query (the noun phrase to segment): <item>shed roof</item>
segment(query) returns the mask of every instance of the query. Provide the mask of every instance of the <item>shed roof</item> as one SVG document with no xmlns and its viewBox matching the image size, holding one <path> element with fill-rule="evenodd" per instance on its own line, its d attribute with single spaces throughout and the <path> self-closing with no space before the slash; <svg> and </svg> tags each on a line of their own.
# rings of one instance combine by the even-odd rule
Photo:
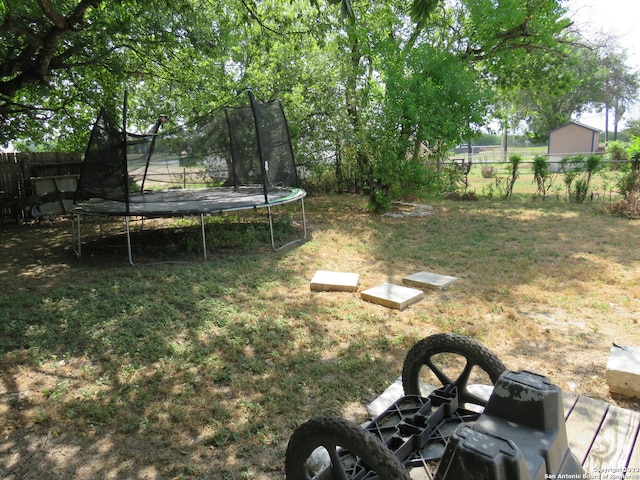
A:
<svg viewBox="0 0 640 480">
<path fill-rule="evenodd" d="M 576 125 L 583 128 L 593 131 L 597 132 L 601 132 L 601 130 L 581 123 L 576 121 L 571 121 L 554 129 L 550 131 L 550 133 L 561 129 L 569 125 Z"/>
</svg>

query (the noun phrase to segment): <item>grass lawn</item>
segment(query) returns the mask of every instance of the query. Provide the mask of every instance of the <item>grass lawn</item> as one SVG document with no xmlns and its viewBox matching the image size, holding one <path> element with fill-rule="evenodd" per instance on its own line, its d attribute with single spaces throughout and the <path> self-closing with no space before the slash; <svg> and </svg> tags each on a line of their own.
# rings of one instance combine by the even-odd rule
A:
<svg viewBox="0 0 640 480">
<path fill-rule="evenodd" d="M 197 248 L 191 256 L 193 263 L 129 267 L 121 235 L 84 246 L 82 261 L 71 254 L 71 229 L 69 221 L 4 227 L 0 232 L 0 272 L 3 283 L 0 302 L 0 478 L 153 479 L 284 479 L 284 453 L 290 435 L 299 424 L 316 415 L 337 415 L 364 422 L 367 405 L 400 375 L 405 353 L 417 340 L 437 332 L 456 332 L 474 337 L 497 354 L 509 369 L 525 368 L 545 375 L 564 389 L 640 410 L 636 402 L 610 396 L 604 377 L 610 344 L 640 345 L 640 223 L 604 214 L 596 202 L 581 205 L 525 200 L 433 203 L 433 214 L 425 217 L 389 218 L 368 212 L 364 198 L 349 196 L 325 196 L 306 199 L 309 241 L 274 254 L 262 229 L 228 230 L 225 239 L 204 263 Z M 360 300 L 360 291 L 387 281 L 399 283 L 403 276 L 423 270 L 459 277 L 448 290 L 429 292 L 425 299 L 400 312 Z M 308 283 L 317 269 L 360 273 L 358 293 L 311 292 Z M 228 239 L 251 236 L 251 247 L 242 247 Z M 183 244 L 163 244 L 160 250 L 181 251 Z M 197 228 L 188 243 L 199 245 Z"/>
</svg>

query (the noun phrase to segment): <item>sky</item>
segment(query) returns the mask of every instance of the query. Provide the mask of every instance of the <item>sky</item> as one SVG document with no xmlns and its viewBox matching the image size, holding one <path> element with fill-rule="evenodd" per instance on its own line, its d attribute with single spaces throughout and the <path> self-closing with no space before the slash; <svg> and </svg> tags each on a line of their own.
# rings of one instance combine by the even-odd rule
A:
<svg viewBox="0 0 640 480">
<path fill-rule="evenodd" d="M 640 13 L 640 2 L 636 0 L 563 0 L 562 4 L 569 10 L 568 16 L 573 19 L 580 30 L 588 37 L 599 32 L 613 35 L 617 38 L 620 46 L 626 49 L 630 67 L 634 70 L 640 72 L 640 24 L 638 20 Z M 593 112 L 588 112 L 575 119 L 587 125 L 604 130 L 605 126 L 604 115 Z M 640 106 L 636 105 L 629 109 L 625 119 L 640 119 Z M 613 127 L 610 121 L 609 128 L 611 131 Z M 623 123 L 619 128 L 625 128 Z"/>
</svg>

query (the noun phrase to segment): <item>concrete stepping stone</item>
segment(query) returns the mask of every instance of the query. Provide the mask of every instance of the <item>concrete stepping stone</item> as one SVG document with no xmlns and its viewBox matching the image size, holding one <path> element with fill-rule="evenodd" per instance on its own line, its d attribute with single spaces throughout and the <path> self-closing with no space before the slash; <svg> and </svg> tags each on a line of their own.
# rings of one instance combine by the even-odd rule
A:
<svg viewBox="0 0 640 480">
<path fill-rule="evenodd" d="M 457 281 L 457 277 L 450 276 L 424 271 L 404 277 L 402 281 L 404 285 L 421 289 L 445 289 L 451 284 Z"/>
<path fill-rule="evenodd" d="M 403 310 L 408 306 L 421 300 L 425 295 L 422 290 L 415 289 L 389 283 L 385 283 L 361 292 L 361 298 L 372 303 L 379 304 L 391 308 Z"/>
<path fill-rule="evenodd" d="M 610 355 L 607 363 L 605 376 L 610 392 L 630 397 L 640 398 L 640 347 L 623 346 L 615 344 L 610 347 Z"/>
<path fill-rule="evenodd" d="M 310 284 L 310 289 L 313 291 L 340 291 L 353 292 L 357 290 L 359 279 L 359 274 L 354 273 L 327 271 L 319 270 L 314 275 Z"/>
</svg>

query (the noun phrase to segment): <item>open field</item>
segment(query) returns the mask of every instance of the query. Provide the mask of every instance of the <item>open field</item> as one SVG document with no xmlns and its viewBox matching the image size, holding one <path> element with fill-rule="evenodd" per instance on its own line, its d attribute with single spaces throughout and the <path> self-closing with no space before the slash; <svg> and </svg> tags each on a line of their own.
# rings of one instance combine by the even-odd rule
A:
<svg viewBox="0 0 640 480">
<path fill-rule="evenodd" d="M 437 332 L 456 332 L 474 337 L 496 353 L 509 369 L 525 368 L 548 376 L 564 389 L 639 410 L 639 402 L 610 396 L 604 377 L 610 344 L 640 345 L 640 223 L 601 213 L 598 201 L 581 205 L 527 200 L 433 203 L 433 214 L 423 217 L 389 218 L 368 212 L 364 198 L 349 196 L 308 197 L 309 241 L 275 254 L 266 239 L 247 248 L 235 244 L 211 252 L 206 263 L 195 250 L 192 263 L 129 267 L 121 233 L 97 247 L 89 242 L 80 261 L 72 256 L 69 220 L 59 219 L 52 224 L 9 225 L 0 231 L 0 273 L 3 283 L 0 299 L 0 478 L 79 479 L 282 479 L 286 444 L 295 427 L 314 415 L 338 415 L 363 422 L 367 405 L 400 375 L 405 353 L 417 340 Z M 425 299 L 401 312 L 362 301 L 359 293 L 310 292 L 309 282 L 317 269 L 360 273 L 360 291 L 386 281 L 399 282 L 405 275 L 426 270 L 460 278 L 448 290 L 429 292 Z M 168 233 L 148 243 L 167 242 L 175 226 Z M 165 243 L 160 248 L 174 250 L 176 245 Z"/>
</svg>

